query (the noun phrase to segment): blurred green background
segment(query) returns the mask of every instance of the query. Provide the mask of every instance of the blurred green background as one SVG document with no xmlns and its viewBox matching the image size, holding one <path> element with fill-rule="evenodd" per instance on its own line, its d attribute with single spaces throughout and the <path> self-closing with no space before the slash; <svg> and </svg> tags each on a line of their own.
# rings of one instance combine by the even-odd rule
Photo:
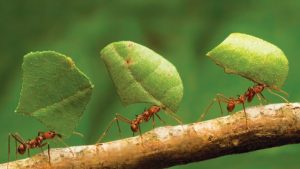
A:
<svg viewBox="0 0 300 169">
<path fill-rule="evenodd" d="M 233 0 L 222 1 L 216 0 L 201 0 L 197 1 L 187 0 L 166 0 L 162 1 L 144 0 L 119 1 L 111 0 L 95 1 L 91 0 L 81 1 L 29 1 L 13 0 L 9 1 L 0 1 L 0 59 L 0 83 L 0 162 L 7 162 L 7 137 L 9 132 L 18 132 L 26 139 L 35 137 L 38 131 L 48 130 L 35 119 L 14 113 L 18 100 L 21 87 L 21 66 L 23 56 L 30 51 L 45 50 L 53 50 L 71 56 L 79 68 L 88 75 L 95 86 L 92 98 L 85 113 L 76 130 L 84 134 L 84 138 L 73 136 L 65 141 L 70 145 L 92 144 L 96 141 L 116 112 L 120 113 L 131 119 L 148 105 L 139 104 L 123 107 L 115 91 L 104 65 L 99 56 L 100 50 L 110 42 L 122 40 L 131 40 L 149 47 L 168 59 L 176 66 L 182 78 L 184 85 L 184 97 L 178 115 L 182 117 L 184 123 L 190 123 L 195 121 L 214 97 L 216 93 L 222 93 L 228 96 L 235 96 L 242 93 L 254 83 L 238 76 L 225 74 L 222 69 L 215 64 L 204 55 L 232 32 L 238 32 L 247 33 L 264 39 L 280 47 L 286 54 L 289 60 L 290 68 L 289 76 L 283 89 L 290 94 L 289 101 L 295 102 L 300 100 L 299 57 L 300 31 L 300 1 L 293 1 L 265 0 L 259 1 L 251 0 L 247 1 Z M 184 168 L 261 169 L 279 169 L 284 168 L 299 169 L 300 144 L 286 146 L 237 155 L 232 155 L 206 161 L 178 166 L 172 168 Z M 104 141 L 119 139 L 117 128 L 113 126 Z M 128 137 L 132 135 L 128 124 L 122 124 L 122 137 Z M 220 116 L 218 108 L 216 104 L 206 119 Z M 280 99 L 266 93 L 266 97 L 272 102 L 281 102 Z M 161 115 L 171 125 L 177 124 L 169 116 Z M 151 128 L 151 124 L 145 124 L 141 126 L 144 132 Z M 52 141 L 50 146 L 63 147 L 61 143 Z M 257 101 L 248 106 L 257 105 Z M 14 144 L 12 144 L 12 151 L 14 151 Z M 12 159 L 14 159 L 14 152 L 12 152 Z"/>
</svg>

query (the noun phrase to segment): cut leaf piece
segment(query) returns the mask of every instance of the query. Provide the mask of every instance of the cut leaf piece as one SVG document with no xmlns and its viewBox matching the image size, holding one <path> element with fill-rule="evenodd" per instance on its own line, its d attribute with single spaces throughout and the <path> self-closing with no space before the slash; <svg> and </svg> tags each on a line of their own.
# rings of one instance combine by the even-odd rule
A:
<svg viewBox="0 0 300 169">
<path fill-rule="evenodd" d="M 71 58 L 56 52 L 50 51 L 45 51 L 41 52 L 33 52 L 25 55 L 22 67 L 23 71 L 23 83 L 19 103 L 17 107 L 16 112 L 34 117 L 40 121 L 50 129 L 62 134 L 66 137 L 70 136 L 83 113 L 88 102 L 89 102 L 92 92 L 92 88 L 93 86 L 89 80 L 75 65 Z"/>
<path fill-rule="evenodd" d="M 212 50 L 206 54 L 217 64 L 224 68 L 224 71 L 227 73 L 238 74 L 257 83 L 264 84 L 268 85 L 270 88 L 277 89 L 281 88 L 287 78 L 289 66 L 288 65 L 288 61 L 284 53 L 276 46 L 270 43 L 256 37 L 250 35 L 239 33 L 232 33 L 220 44 Z"/>
<path fill-rule="evenodd" d="M 134 103 L 149 103 L 160 106 L 172 112 L 176 112 L 182 99 L 183 93 L 183 87 L 181 79 L 175 67 L 168 61 L 158 54 L 148 48 L 133 42 L 127 41 L 123 41 L 119 42 L 115 42 L 108 45 L 101 51 L 101 57 L 104 61 L 107 68 L 123 104 L 126 105 Z"/>
</svg>

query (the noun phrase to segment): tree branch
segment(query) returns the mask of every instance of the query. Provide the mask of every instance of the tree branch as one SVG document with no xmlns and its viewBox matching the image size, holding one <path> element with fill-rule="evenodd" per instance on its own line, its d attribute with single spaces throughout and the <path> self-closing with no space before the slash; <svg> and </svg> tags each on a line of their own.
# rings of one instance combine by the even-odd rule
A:
<svg viewBox="0 0 300 169">
<path fill-rule="evenodd" d="M 227 116 L 207 121 L 184 125 L 159 127 L 142 135 L 142 138 L 138 136 L 97 145 L 79 146 L 64 148 L 51 149 L 51 166 L 48 161 L 47 153 L 39 154 L 29 158 L 12 162 L 9 164 L 9 168 L 57 168 L 61 169 L 70 168 L 163 168 L 192 162 L 205 160 L 225 155 L 252 151 L 271 147 L 300 142 L 300 103 L 295 103 L 291 104 L 275 104 L 259 107 L 250 108 L 246 110 L 248 118 L 248 130 L 246 127 L 244 112 L 240 112 Z M 7 168 L 7 163 L 0 165 L 0 168 Z"/>
</svg>

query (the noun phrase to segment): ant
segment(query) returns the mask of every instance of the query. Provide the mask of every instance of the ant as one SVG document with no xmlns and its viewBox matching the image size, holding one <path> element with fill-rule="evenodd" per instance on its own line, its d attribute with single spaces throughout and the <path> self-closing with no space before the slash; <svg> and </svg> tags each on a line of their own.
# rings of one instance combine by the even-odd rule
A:
<svg viewBox="0 0 300 169">
<path fill-rule="evenodd" d="M 280 97 L 287 102 L 288 102 L 285 98 L 276 93 L 272 92 L 268 87 L 267 85 L 257 83 L 259 84 L 255 84 L 253 87 L 249 87 L 246 92 L 242 95 L 238 96 L 238 98 L 227 98 L 221 94 L 217 94 L 216 98 L 213 101 L 208 107 L 205 112 L 201 115 L 200 120 L 201 122 L 202 120 L 208 112 L 208 111 L 211 107 L 213 105 L 214 101 L 218 101 L 219 106 L 221 110 L 221 114 L 223 115 L 223 111 L 220 103 L 222 102 L 227 103 L 227 110 L 229 113 L 232 112 L 237 104 L 242 104 L 246 120 L 246 126 L 248 126 L 247 117 L 247 115 L 245 109 L 245 104 L 246 100 L 249 104 L 252 101 L 255 96 L 257 96 L 260 101 L 262 97 L 265 101 L 266 99 L 262 93 L 266 87 L 267 88 L 268 88 L 271 93 L 276 95 Z M 281 92 L 285 93 L 284 91 L 278 90 Z"/>
<path fill-rule="evenodd" d="M 121 114 L 116 114 L 114 119 L 110 122 L 107 128 L 100 137 L 97 142 L 98 143 L 103 139 L 107 132 L 111 127 L 113 122 L 115 122 L 116 121 L 118 126 L 119 132 L 120 134 L 121 132 L 121 130 L 119 125 L 119 121 L 122 121 L 129 124 L 134 136 L 134 133 L 139 132 L 140 136 L 142 136 L 140 126 L 141 123 L 146 122 L 148 122 L 152 117 L 152 121 L 153 129 L 155 125 L 154 116 L 157 116 L 162 123 L 166 124 L 157 113 L 162 109 L 158 106 L 153 105 L 148 109 L 141 113 L 142 114 L 136 115 L 136 118 L 132 120 L 127 119 L 127 118 L 120 115 Z"/>
<path fill-rule="evenodd" d="M 48 152 L 49 164 L 50 162 L 50 147 L 48 143 L 46 142 L 44 143 L 42 142 L 48 139 L 52 139 L 56 137 L 62 138 L 62 135 L 57 133 L 54 131 L 48 131 L 46 132 L 38 132 L 38 136 L 34 139 L 33 139 L 26 141 L 17 133 L 10 133 L 8 137 L 8 163 L 10 160 L 10 136 L 11 136 L 15 139 L 16 143 L 16 158 L 18 153 L 22 155 L 27 151 L 29 157 L 30 155 L 29 149 L 39 148 L 37 147 L 41 148 L 47 145 L 48 147 Z M 21 144 L 17 147 L 17 142 Z"/>
</svg>

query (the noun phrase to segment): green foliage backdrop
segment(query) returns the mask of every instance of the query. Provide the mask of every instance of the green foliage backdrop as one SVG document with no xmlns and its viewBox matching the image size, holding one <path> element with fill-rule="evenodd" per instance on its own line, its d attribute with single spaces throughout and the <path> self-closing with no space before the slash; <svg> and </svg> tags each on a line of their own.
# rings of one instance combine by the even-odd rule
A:
<svg viewBox="0 0 300 169">
<path fill-rule="evenodd" d="M 91 144 L 95 142 L 115 113 L 119 113 L 131 119 L 148 105 L 140 104 L 123 107 L 118 97 L 104 64 L 100 58 L 100 50 L 112 41 L 130 40 L 146 46 L 156 51 L 169 60 L 176 66 L 182 78 L 184 85 L 184 94 L 183 101 L 177 114 L 187 123 L 195 121 L 217 93 L 222 93 L 228 96 L 235 96 L 245 91 L 253 83 L 236 75 L 227 75 L 205 55 L 210 50 L 219 43 L 232 32 L 242 32 L 256 36 L 273 43 L 281 48 L 289 58 L 290 70 L 286 83 L 282 88 L 290 94 L 289 101 L 300 101 L 299 57 L 300 31 L 300 1 L 295 0 L 285 1 L 273 0 L 251 1 L 230 0 L 226 1 L 210 0 L 201 0 L 197 1 L 187 0 L 176 0 L 156 1 L 148 0 L 116 1 L 112 0 L 98 1 L 87 0 L 83 2 L 75 1 L 24 1 L 12 0 L 0 2 L 0 56 L 1 60 L 0 65 L 0 162 L 5 162 L 7 158 L 7 137 L 9 132 L 18 132 L 26 139 L 35 137 L 38 131 L 48 130 L 33 118 L 14 113 L 19 97 L 21 86 L 21 66 L 23 55 L 31 51 L 54 50 L 72 57 L 78 67 L 89 76 L 95 87 L 88 108 L 78 126 L 77 130 L 85 135 L 84 139 L 74 135 L 66 141 L 68 145 Z M 216 168 L 229 169 L 239 168 L 276 169 L 285 168 L 294 169 L 299 168 L 300 145 L 290 145 L 283 147 L 257 151 L 245 154 L 228 156 L 203 162 L 174 167 L 175 168 Z M 117 128 L 113 127 L 104 141 L 119 139 Z M 131 136 L 130 127 L 125 124 L 121 124 L 123 138 Z M 218 107 L 214 106 L 207 118 L 220 116 Z M 266 96 L 270 102 L 280 102 L 281 100 L 266 93 Z M 170 124 L 177 124 L 169 116 L 161 115 Z M 142 126 L 142 132 L 151 129 L 151 124 L 146 124 Z M 51 146 L 63 147 L 62 144 L 52 141 Z M 250 105 L 258 104 L 255 102 Z"/>
</svg>

